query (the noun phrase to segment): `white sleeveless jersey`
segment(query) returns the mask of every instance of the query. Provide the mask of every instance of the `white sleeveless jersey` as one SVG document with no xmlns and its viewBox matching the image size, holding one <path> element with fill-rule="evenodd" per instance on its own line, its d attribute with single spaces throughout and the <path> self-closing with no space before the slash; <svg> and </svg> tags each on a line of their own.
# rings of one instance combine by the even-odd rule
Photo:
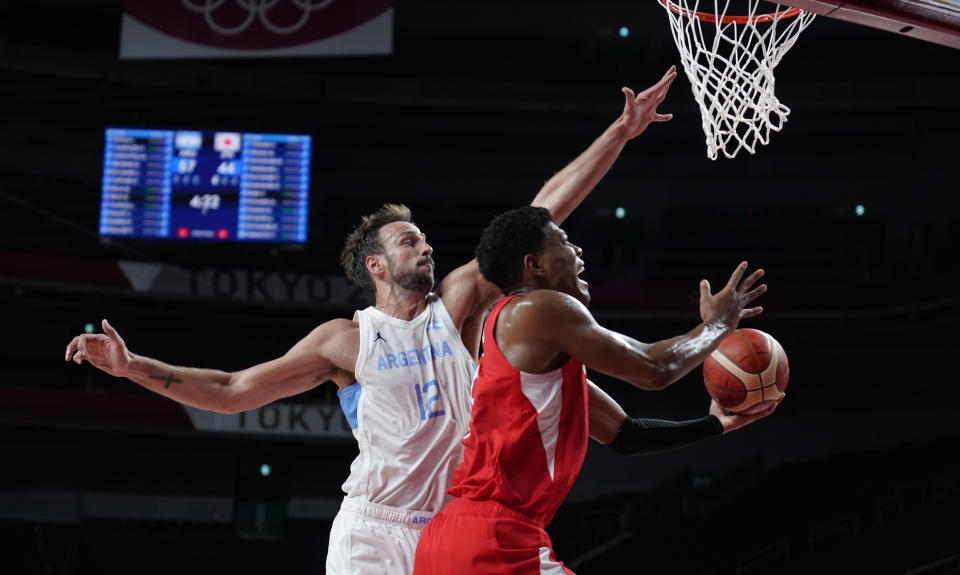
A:
<svg viewBox="0 0 960 575">
<path fill-rule="evenodd" d="M 350 475 L 342 487 L 348 499 L 411 510 L 438 511 L 451 497 L 446 494 L 454 470 L 462 458 L 462 436 L 468 429 L 471 407 L 471 391 L 475 365 L 439 296 L 432 293 L 427 296 L 427 308 L 410 322 L 392 317 L 372 307 L 357 311 L 354 317 L 360 328 L 360 347 L 355 372 L 357 382 L 339 392 L 341 405 L 359 445 L 359 454 L 352 464 Z"/>
</svg>

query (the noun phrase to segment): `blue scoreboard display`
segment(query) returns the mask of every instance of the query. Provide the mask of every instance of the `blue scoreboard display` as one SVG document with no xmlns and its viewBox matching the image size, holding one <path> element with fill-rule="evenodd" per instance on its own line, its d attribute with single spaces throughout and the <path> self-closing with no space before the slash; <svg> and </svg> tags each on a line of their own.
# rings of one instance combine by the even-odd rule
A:
<svg viewBox="0 0 960 575">
<path fill-rule="evenodd" d="M 103 237 L 221 241 L 249 241 L 283 243 L 302 243 L 306 242 L 311 148 L 311 137 L 307 135 L 243 133 L 237 132 L 108 128 L 106 132 L 99 231 Z"/>
</svg>

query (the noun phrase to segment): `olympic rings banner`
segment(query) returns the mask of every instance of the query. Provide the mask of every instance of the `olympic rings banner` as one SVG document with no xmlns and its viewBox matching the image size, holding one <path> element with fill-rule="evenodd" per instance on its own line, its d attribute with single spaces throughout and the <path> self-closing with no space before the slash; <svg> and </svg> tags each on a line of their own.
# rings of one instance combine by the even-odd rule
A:
<svg viewBox="0 0 960 575">
<path fill-rule="evenodd" d="M 167 59 L 194 58 L 229 58 L 363 55 L 384 55 L 392 53 L 393 35 L 393 0 L 125 0 L 122 24 L 120 50 L 120 59 L 162 58 Z"/>
</svg>

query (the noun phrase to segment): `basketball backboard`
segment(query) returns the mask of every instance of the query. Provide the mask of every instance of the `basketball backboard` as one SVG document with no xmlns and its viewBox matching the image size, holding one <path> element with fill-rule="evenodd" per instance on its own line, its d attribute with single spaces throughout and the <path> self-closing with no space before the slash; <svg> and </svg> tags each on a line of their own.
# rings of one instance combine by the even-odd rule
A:
<svg viewBox="0 0 960 575">
<path fill-rule="evenodd" d="M 824 16 L 884 30 L 960 49 L 960 0 L 785 0 L 785 4 Z"/>
</svg>

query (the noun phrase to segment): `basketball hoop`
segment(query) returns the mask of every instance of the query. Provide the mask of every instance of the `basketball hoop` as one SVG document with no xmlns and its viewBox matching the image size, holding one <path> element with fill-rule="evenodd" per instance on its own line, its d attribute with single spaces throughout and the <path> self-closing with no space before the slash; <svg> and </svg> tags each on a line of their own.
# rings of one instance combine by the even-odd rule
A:
<svg viewBox="0 0 960 575">
<path fill-rule="evenodd" d="M 672 34 L 681 56 L 681 61 L 701 112 L 708 157 L 715 160 L 720 152 L 731 159 L 742 149 L 755 154 L 757 144 L 766 145 L 769 141 L 770 131 L 779 132 L 791 111 L 776 98 L 774 69 L 802 31 L 815 19 L 815 14 L 794 8 L 781 9 L 781 4 L 771 13 L 756 13 L 761 0 L 746 0 L 748 7 L 747 14 L 742 16 L 727 15 L 731 0 L 713 0 L 714 13 L 700 11 L 701 0 L 657 0 L 665 9 L 670 20 Z"/>
</svg>

